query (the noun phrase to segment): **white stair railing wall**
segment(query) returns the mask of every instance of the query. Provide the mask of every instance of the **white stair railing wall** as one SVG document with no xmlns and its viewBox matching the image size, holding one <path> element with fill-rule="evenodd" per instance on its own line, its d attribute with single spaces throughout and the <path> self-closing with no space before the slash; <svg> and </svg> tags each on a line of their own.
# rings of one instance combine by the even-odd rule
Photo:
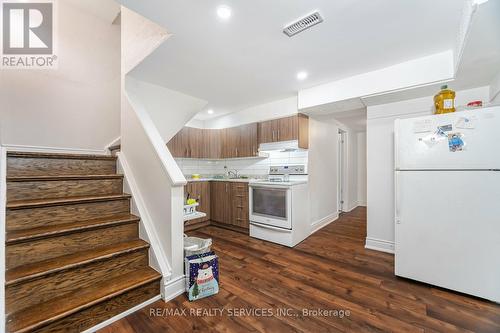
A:
<svg viewBox="0 0 500 333">
<path fill-rule="evenodd" d="M 166 146 L 166 142 L 172 137 L 198 112 L 205 106 L 206 102 L 148 82 L 143 74 L 140 81 L 132 77 L 141 73 L 141 62 L 170 37 L 166 29 L 130 10 L 122 6 L 121 16 L 122 46 L 121 150 L 118 156 L 119 166 L 125 177 L 125 186 L 133 196 L 132 211 L 141 217 L 140 235 L 151 244 L 150 264 L 163 275 L 162 294 L 164 300 L 168 300 L 184 292 L 183 267 L 183 190 L 186 180 Z M 158 66 L 169 65 L 160 62 Z"/>
</svg>

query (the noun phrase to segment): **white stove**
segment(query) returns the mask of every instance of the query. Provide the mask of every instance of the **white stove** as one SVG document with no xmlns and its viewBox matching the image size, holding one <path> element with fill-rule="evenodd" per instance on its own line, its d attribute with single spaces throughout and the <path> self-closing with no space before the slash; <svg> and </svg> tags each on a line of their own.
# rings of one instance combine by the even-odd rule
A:
<svg viewBox="0 0 500 333">
<path fill-rule="evenodd" d="M 249 184 L 250 212 L 250 236 L 293 247 L 310 234 L 310 226 L 308 222 L 308 205 L 303 203 L 308 203 L 308 195 L 307 176 L 304 165 L 296 165 L 292 166 L 272 166 L 267 180 L 256 181 Z"/>
<path fill-rule="evenodd" d="M 304 184 L 308 182 L 308 177 L 305 171 L 305 165 L 298 165 L 288 166 L 284 166 L 271 166 L 268 178 L 265 180 L 259 180 L 251 183 L 255 183 L 263 185 L 289 186 Z"/>
</svg>

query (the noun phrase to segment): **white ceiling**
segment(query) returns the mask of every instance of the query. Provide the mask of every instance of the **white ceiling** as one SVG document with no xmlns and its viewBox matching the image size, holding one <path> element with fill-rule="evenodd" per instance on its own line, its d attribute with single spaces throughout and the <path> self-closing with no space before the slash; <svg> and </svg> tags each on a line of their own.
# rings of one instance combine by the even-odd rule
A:
<svg viewBox="0 0 500 333">
<path fill-rule="evenodd" d="M 197 118 L 205 119 L 296 94 L 301 89 L 395 64 L 453 48 L 464 2 L 459 0 L 272 0 L 230 1 L 196 0 L 118 0 L 123 4 L 162 25 L 173 35 L 151 57 L 147 58 L 135 75 L 142 79 L 206 100 L 216 113 L 210 116 L 204 112 Z M 313 11 L 318 9 L 324 18 L 324 22 L 292 38 L 286 36 L 281 32 L 285 25 Z M 216 7 L 222 4 L 229 6 L 232 10 L 232 16 L 228 22 L 221 22 L 216 15 Z M 310 76 L 303 82 L 296 81 L 296 73 L 301 70 L 307 70 Z"/>
<path fill-rule="evenodd" d="M 455 89 L 475 87 L 487 84 L 491 82 L 500 69 L 500 1 L 489 1 L 480 5 L 472 21 L 463 53 L 461 62 L 457 72 L 457 79 L 451 87 Z"/>
</svg>

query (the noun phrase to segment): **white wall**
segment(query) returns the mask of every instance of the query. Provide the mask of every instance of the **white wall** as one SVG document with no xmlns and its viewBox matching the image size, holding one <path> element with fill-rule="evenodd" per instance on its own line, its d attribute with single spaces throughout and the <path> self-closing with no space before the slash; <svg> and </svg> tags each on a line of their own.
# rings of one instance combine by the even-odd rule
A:
<svg viewBox="0 0 500 333">
<path fill-rule="evenodd" d="M 313 231 L 325 225 L 338 217 L 337 182 L 337 160 L 338 138 L 338 126 L 331 121 L 319 118 L 309 117 L 309 149 L 308 158 L 309 180 L 308 182 L 310 195 L 309 201 L 310 209 L 310 219 Z"/>
<path fill-rule="evenodd" d="M 259 105 L 252 107 L 233 113 L 216 118 L 204 121 L 203 127 L 208 128 L 223 128 L 237 126 L 244 124 L 261 121 L 280 118 L 297 114 L 298 111 L 297 106 L 297 97 L 290 97 L 292 98 L 283 99 L 264 104 Z"/>
<path fill-rule="evenodd" d="M 0 77 L 0 109 L 1 143 L 8 145 L 16 145 L 75 149 L 80 149 L 97 153 L 102 152 L 106 145 L 120 135 L 120 27 L 87 11 L 76 8 L 64 1 L 58 1 L 58 50 L 59 68 L 55 70 L 2 70 Z"/>
<path fill-rule="evenodd" d="M 358 132 L 357 135 L 357 199 L 358 205 L 362 206 L 366 206 L 367 198 L 367 176 L 366 153 L 366 132 Z"/>
<path fill-rule="evenodd" d="M 164 28 L 122 6 L 121 16 L 122 24 L 122 65 L 121 148 L 119 158 L 128 185 L 132 192 L 135 205 L 141 218 L 141 236 L 150 242 L 155 261 L 150 259 L 150 264 L 162 273 L 162 295 L 165 300 L 169 300 L 184 292 L 185 288 L 183 276 L 183 187 L 186 183 L 184 176 L 166 147 L 164 138 L 177 132 L 185 123 L 185 119 L 190 119 L 198 109 L 191 107 L 198 104 L 198 100 L 143 82 L 136 82 L 126 76 L 132 68 L 134 72 L 141 70 L 141 61 L 169 37 Z M 169 113 L 176 109 L 189 114 L 169 118 Z M 162 62 L 156 66 L 166 65 Z M 188 104 L 183 105 L 180 100 Z"/>
<path fill-rule="evenodd" d="M 128 77 L 126 82 L 127 86 L 127 91 L 137 96 L 141 96 L 141 100 L 150 117 L 155 124 L 157 129 L 165 142 L 168 142 L 192 117 L 192 115 L 198 113 L 207 103 L 206 101 L 160 86 Z"/>
<path fill-rule="evenodd" d="M 394 143 L 393 137 L 394 129 L 394 120 L 398 118 L 406 118 L 432 114 L 433 96 L 426 97 L 399 102 L 368 107 L 367 112 L 367 190 L 367 234 L 366 247 L 391 252 L 394 247 Z M 458 91 L 456 95 L 456 105 L 465 105 L 468 101 L 480 99 L 487 102 L 489 95 L 489 86 L 462 91 Z"/>
</svg>

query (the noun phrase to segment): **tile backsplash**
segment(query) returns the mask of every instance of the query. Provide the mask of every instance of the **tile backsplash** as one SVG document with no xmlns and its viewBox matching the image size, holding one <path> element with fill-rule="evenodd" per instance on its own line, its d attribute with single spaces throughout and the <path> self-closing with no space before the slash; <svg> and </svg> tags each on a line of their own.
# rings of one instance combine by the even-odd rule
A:
<svg viewBox="0 0 500 333">
<path fill-rule="evenodd" d="M 224 166 L 227 166 L 227 170 L 238 170 L 239 174 L 252 176 L 263 177 L 268 175 L 270 165 L 305 165 L 307 171 L 308 155 L 307 151 L 284 152 L 276 151 L 271 151 L 268 158 L 253 158 L 231 159 L 217 160 L 197 159 L 175 158 L 176 161 L 186 178 L 190 178 L 191 174 L 196 173 L 203 175 L 201 176 L 223 175 L 225 171 Z"/>
</svg>

